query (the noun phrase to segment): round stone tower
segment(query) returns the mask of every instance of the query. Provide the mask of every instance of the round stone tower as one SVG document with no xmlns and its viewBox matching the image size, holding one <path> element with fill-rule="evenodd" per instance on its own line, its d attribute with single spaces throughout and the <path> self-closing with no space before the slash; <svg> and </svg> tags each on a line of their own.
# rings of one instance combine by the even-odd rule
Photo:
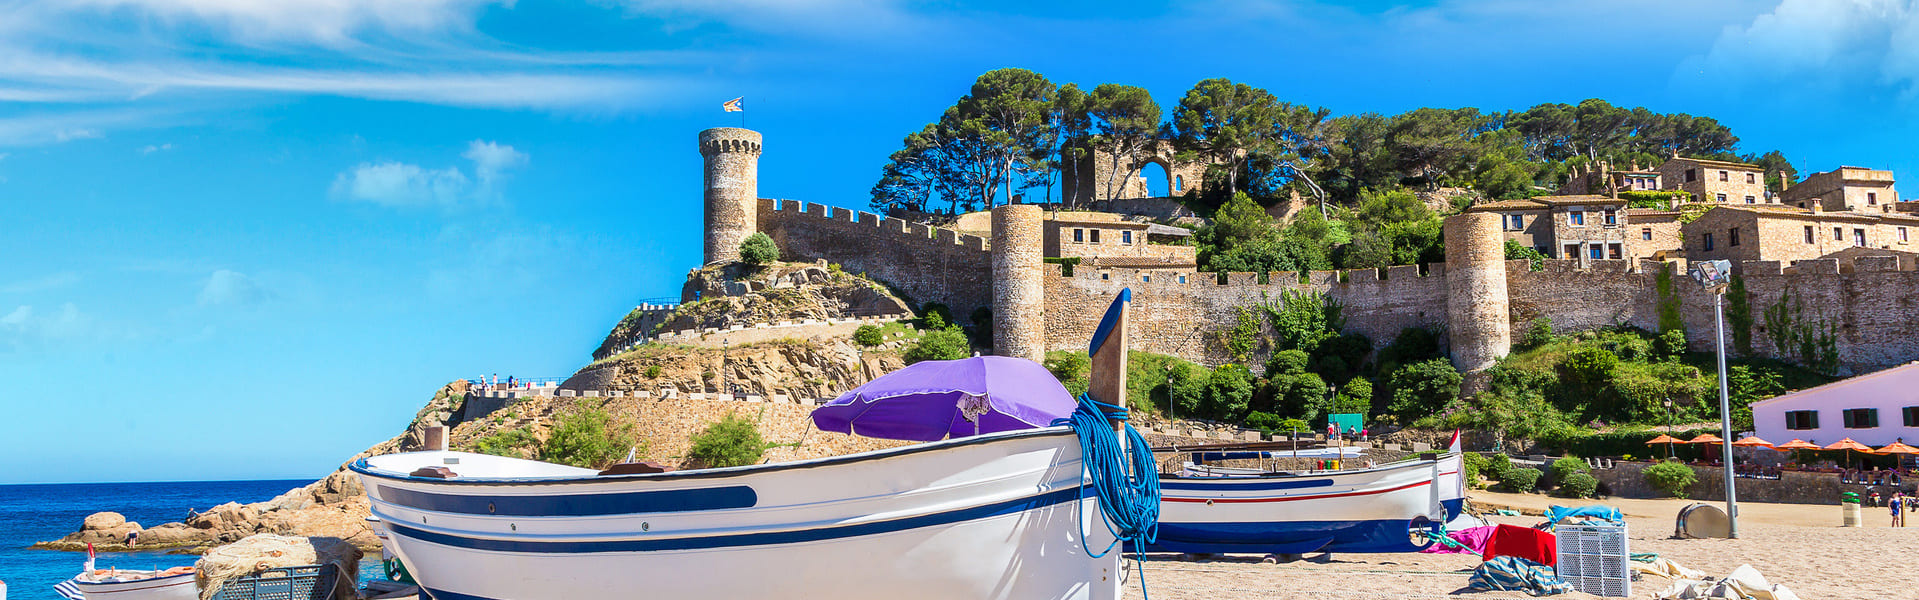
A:
<svg viewBox="0 0 1919 600">
<path fill-rule="evenodd" d="M 699 147 L 705 163 L 705 234 L 704 263 L 737 260 L 740 243 L 757 229 L 757 164 L 761 151 L 762 135 L 758 132 L 741 128 L 711 128 L 699 133 Z"/>
<path fill-rule="evenodd" d="M 1044 243 L 1041 207 L 1033 205 L 1005 205 L 992 210 L 992 262 L 993 280 L 992 317 L 995 353 L 1004 356 L 1024 358 L 1037 362 L 1044 360 L 1045 346 L 1045 310 L 1043 261 Z"/>
<path fill-rule="evenodd" d="M 1510 352 L 1510 323 L 1501 215 L 1484 212 L 1470 212 L 1446 218 L 1444 225 L 1444 237 L 1446 248 L 1446 282 L 1448 289 L 1448 314 L 1453 364 L 1462 371 L 1471 372 L 1486 369 Z"/>
</svg>

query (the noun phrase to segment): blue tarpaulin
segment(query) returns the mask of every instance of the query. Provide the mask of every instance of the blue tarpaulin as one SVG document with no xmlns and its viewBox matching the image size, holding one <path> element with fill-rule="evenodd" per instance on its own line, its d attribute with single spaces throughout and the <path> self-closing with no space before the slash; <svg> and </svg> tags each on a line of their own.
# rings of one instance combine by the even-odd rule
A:
<svg viewBox="0 0 1919 600">
<path fill-rule="evenodd" d="M 1546 519 L 1550 522 L 1557 523 L 1569 517 L 1592 519 L 1608 521 L 1616 523 L 1623 523 L 1623 516 L 1617 508 L 1603 505 L 1594 505 L 1578 507 L 1566 507 L 1553 505 L 1546 512 Z"/>
</svg>

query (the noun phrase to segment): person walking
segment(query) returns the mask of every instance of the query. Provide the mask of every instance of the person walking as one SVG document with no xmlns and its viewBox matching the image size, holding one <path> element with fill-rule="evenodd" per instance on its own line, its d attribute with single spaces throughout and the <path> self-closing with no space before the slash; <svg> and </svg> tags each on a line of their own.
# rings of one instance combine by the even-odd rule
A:
<svg viewBox="0 0 1919 600">
<path fill-rule="evenodd" d="M 1895 492 L 1888 501 L 1891 517 L 1891 527 L 1905 527 L 1903 510 L 1902 509 L 1907 502 L 1911 502 L 1903 494 L 1903 492 Z"/>
</svg>

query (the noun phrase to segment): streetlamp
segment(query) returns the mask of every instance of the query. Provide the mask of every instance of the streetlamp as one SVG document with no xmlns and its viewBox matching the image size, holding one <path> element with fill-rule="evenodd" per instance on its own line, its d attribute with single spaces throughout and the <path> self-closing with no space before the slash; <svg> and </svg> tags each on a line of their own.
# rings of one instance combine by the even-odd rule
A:
<svg viewBox="0 0 1919 600">
<path fill-rule="evenodd" d="M 1714 260 L 1697 262 L 1692 274 L 1696 281 L 1708 292 L 1714 295 L 1715 303 L 1715 344 L 1717 352 L 1718 379 L 1722 426 L 1722 463 L 1729 529 L 1728 538 L 1738 538 L 1735 480 L 1733 473 L 1734 461 L 1731 444 L 1733 436 L 1731 431 L 1723 319 L 1723 299 L 1729 284 L 1730 262 L 1725 260 Z"/>
<path fill-rule="evenodd" d="M 1667 433 L 1669 437 L 1673 429 L 1673 400 L 1669 397 L 1664 399 L 1663 403 L 1668 414 L 1667 423 Z M 1672 444 L 1668 442 L 1668 459 L 1673 458 Z"/>
</svg>

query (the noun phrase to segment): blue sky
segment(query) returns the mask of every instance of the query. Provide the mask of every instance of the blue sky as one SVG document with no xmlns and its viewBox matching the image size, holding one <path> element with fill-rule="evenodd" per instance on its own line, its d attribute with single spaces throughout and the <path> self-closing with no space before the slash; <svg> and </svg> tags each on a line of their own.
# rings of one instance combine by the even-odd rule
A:
<svg viewBox="0 0 1919 600">
<path fill-rule="evenodd" d="M 1865 0 L 1519 0 L 1343 3 L 1294 1 L 909 3 L 886 0 L 520 0 L 79 0 L 0 3 L 0 374 L 7 391 L 0 427 L 0 482 L 171 480 L 318 476 L 366 446 L 396 434 L 441 383 L 484 373 L 561 377 L 584 363 L 607 329 L 639 300 L 673 295 L 700 252 L 698 129 L 738 123 L 718 103 L 744 95 L 749 126 L 765 133 L 761 194 L 862 208 L 884 157 L 989 69 L 1019 65 L 1061 82 L 1141 84 L 1168 108 L 1197 80 L 1223 76 L 1268 88 L 1284 100 L 1326 106 L 1339 113 L 1467 106 L 1498 110 L 1589 98 L 1717 117 L 1742 138 L 1742 151 L 1782 150 L 1804 173 L 1845 164 L 1894 169 L 1900 178 L 1919 178 L 1919 163 L 1908 150 L 1919 70 L 1919 10 L 1912 3 Z"/>
</svg>

